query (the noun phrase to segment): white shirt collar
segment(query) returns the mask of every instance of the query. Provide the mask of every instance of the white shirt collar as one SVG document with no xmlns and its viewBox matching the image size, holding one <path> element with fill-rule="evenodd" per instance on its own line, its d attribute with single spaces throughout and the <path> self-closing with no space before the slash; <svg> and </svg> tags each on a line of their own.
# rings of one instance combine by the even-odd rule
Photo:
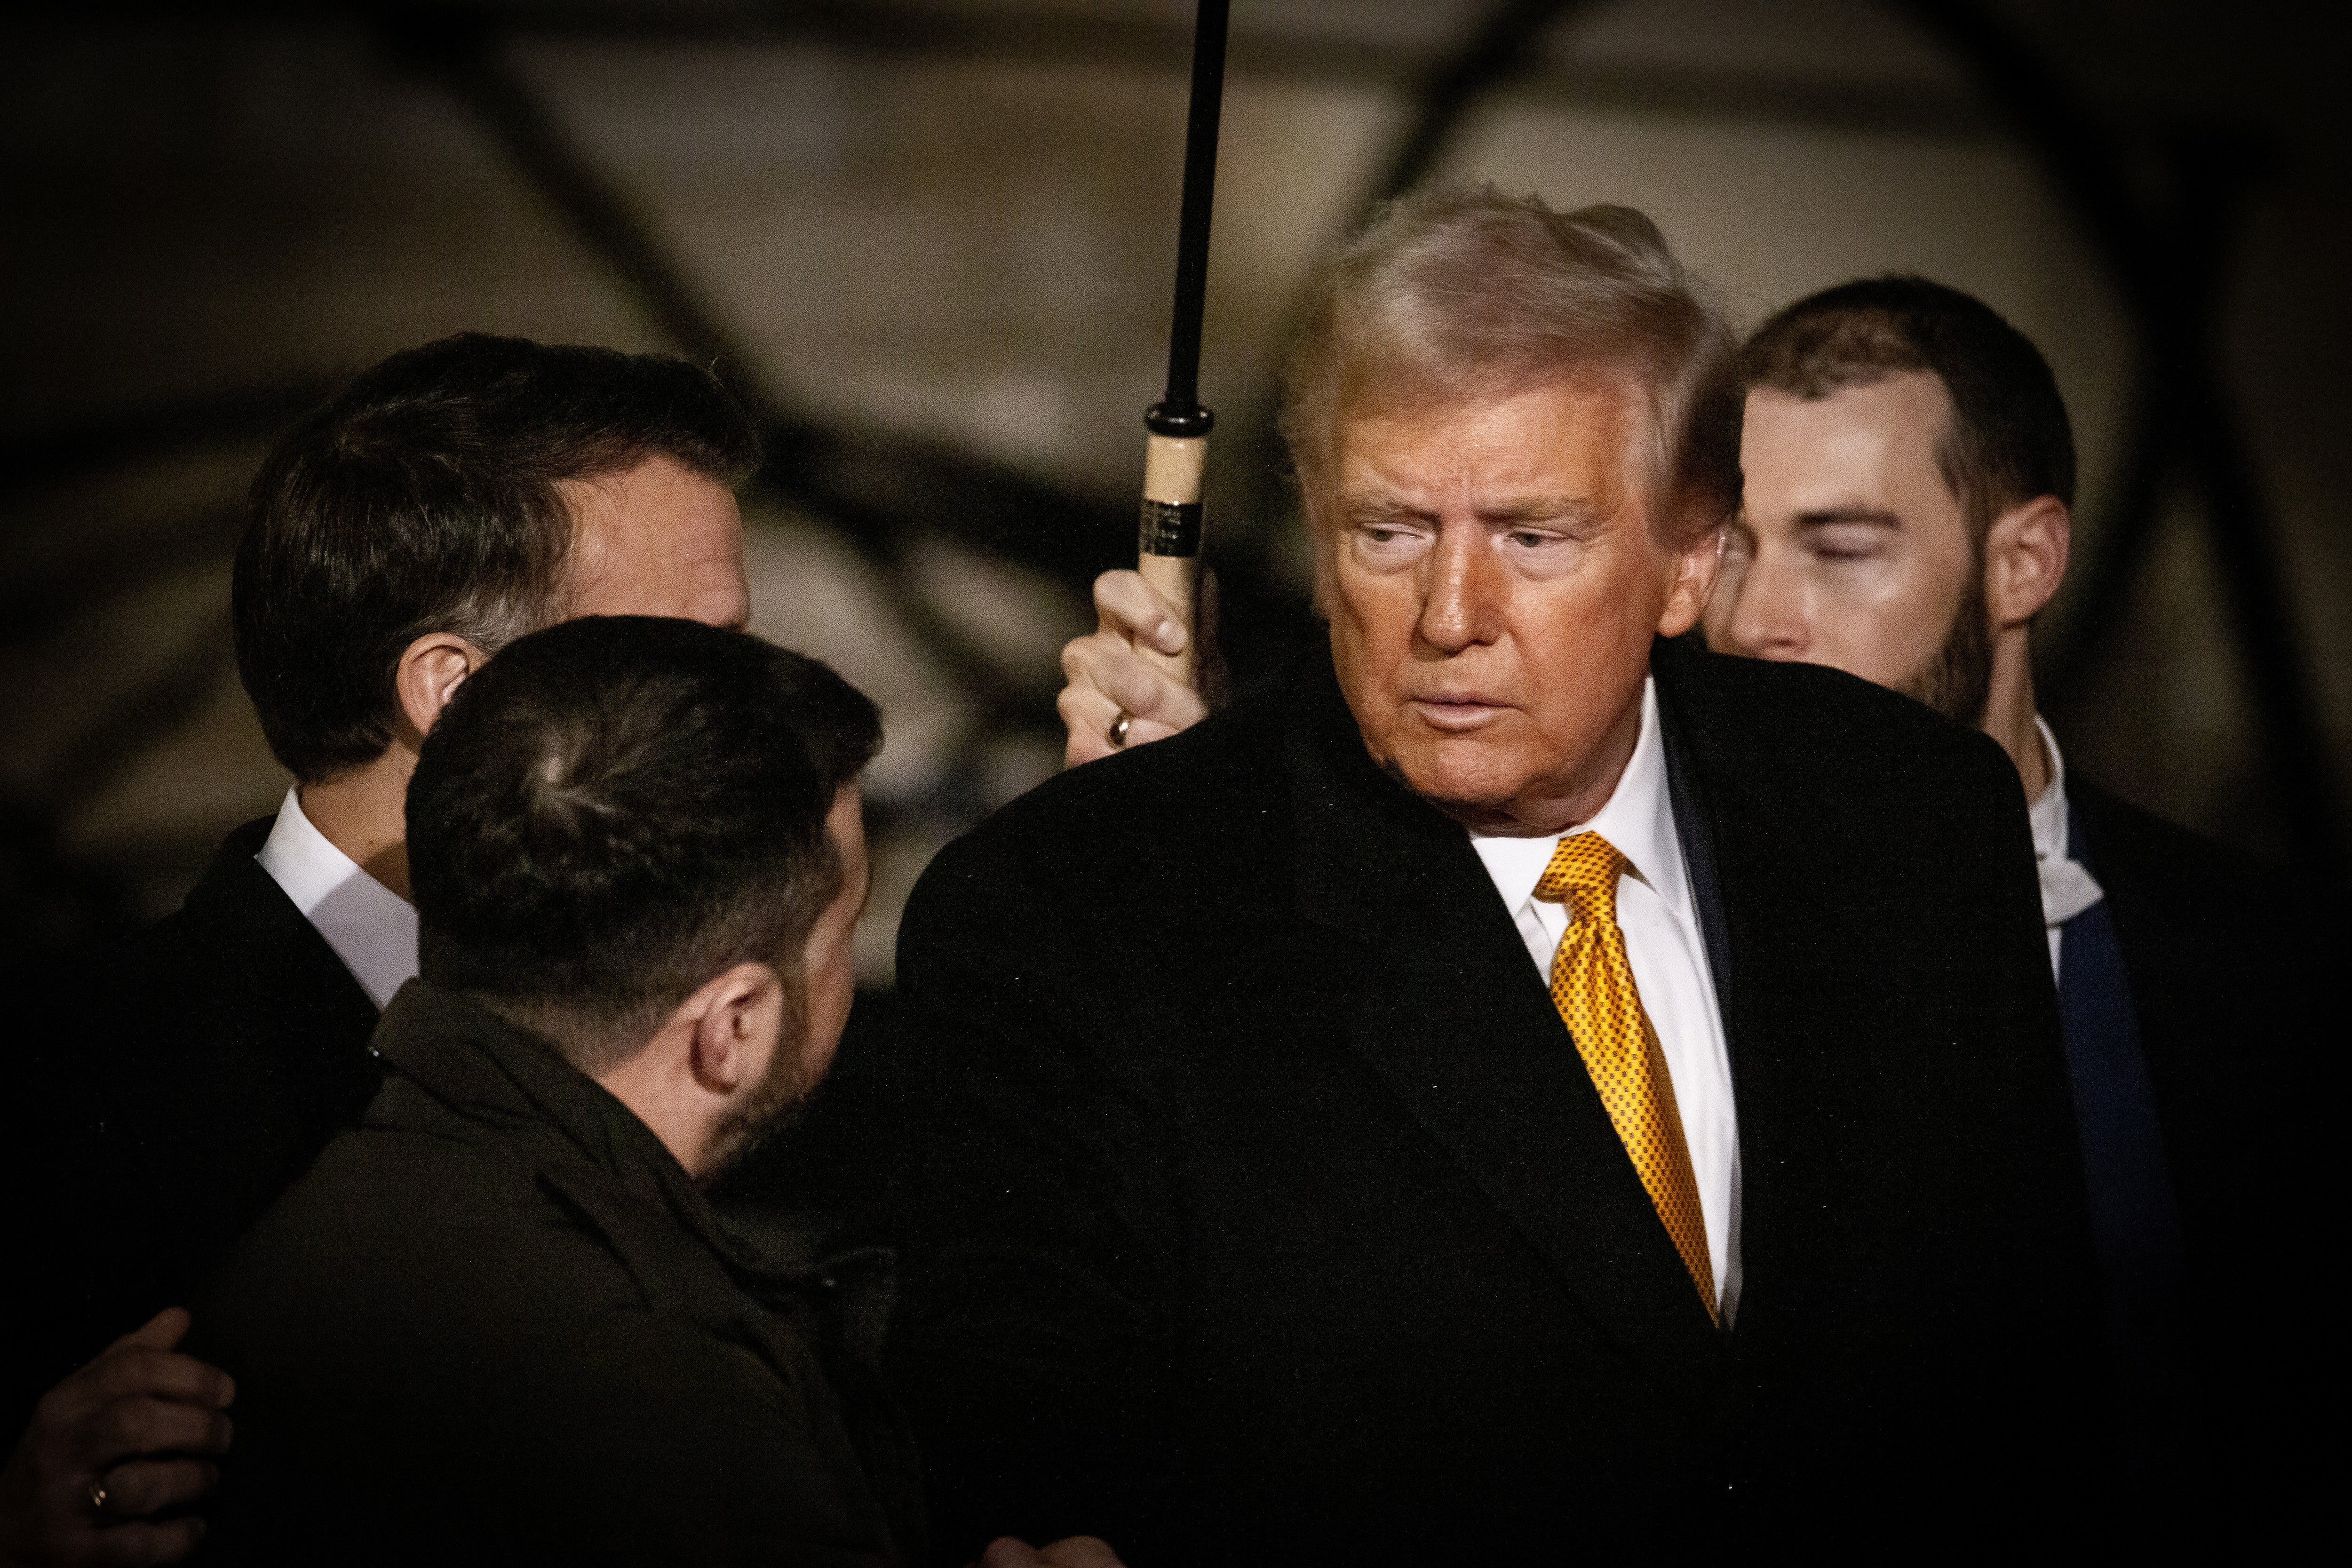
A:
<svg viewBox="0 0 2352 1568">
<path fill-rule="evenodd" d="M 2070 856 L 2068 804 L 2064 787 L 2064 763 L 2054 737 L 2045 721 L 2037 713 L 2034 723 L 2050 765 L 2050 779 L 2043 792 L 2028 807 L 2046 927 L 2055 928 L 2100 901 L 2104 892 L 2087 869 Z"/>
<path fill-rule="evenodd" d="M 296 789 L 289 790 L 268 837 L 255 858 L 338 955 L 380 1010 L 401 986 L 418 973 L 418 920 L 415 907 L 372 877 L 320 833 L 301 810 Z"/>
<path fill-rule="evenodd" d="M 1696 919 L 1670 798 L 1654 677 L 1645 679 L 1637 745 L 1606 803 L 1591 818 L 1560 835 L 1529 838 L 1471 835 L 1473 844 L 1511 909 L 1528 899 L 1549 864 L 1559 837 L 1589 831 L 1604 837 L 1630 863 L 1629 873 L 1647 883 L 1669 909 L 1686 921 Z"/>
</svg>

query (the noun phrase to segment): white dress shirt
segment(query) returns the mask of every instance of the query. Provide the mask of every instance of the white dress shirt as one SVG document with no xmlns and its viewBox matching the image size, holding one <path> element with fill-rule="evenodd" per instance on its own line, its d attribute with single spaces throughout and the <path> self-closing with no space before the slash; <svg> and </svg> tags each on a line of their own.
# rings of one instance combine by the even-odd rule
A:
<svg viewBox="0 0 2352 1568">
<path fill-rule="evenodd" d="M 1657 1034 L 1687 1142 L 1723 1318 L 1729 1321 L 1738 1300 L 1739 1161 L 1733 1088 L 1721 1017 L 1671 805 L 1654 679 L 1645 684 L 1638 743 L 1612 794 L 1597 815 L 1562 835 L 1536 838 L 1471 836 L 1474 846 L 1517 924 L 1532 961 L 1549 986 L 1553 956 L 1569 925 L 1565 904 L 1534 899 L 1534 890 L 1560 837 L 1589 831 L 1604 837 L 1630 863 L 1617 891 L 1617 917 L 1641 1001 Z"/>
<path fill-rule="evenodd" d="M 2064 763 L 2053 734 L 2038 714 L 2035 722 L 2052 773 L 2044 792 L 2029 805 L 2029 816 L 2053 977 L 2059 971 L 2063 923 L 2103 900 L 2103 889 L 2084 867 L 2070 858 L 2068 804 L 2064 789 Z"/>
<path fill-rule="evenodd" d="M 296 789 L 289 789 L 269 835 L 255 858 L 331 946 L 381 1011 L 402 984 L 418 974 L 418 918 L 414 906 L 372 877 L 322 835 L 301 811 Z"/>
</svg>

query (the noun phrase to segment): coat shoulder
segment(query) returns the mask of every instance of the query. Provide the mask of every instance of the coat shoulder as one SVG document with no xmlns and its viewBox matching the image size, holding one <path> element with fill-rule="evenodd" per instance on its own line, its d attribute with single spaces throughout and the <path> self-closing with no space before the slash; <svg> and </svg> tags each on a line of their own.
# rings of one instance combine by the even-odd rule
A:
<svg viewBox="0 0 2352 1568">
<path fill-rule="evenodd" d="M 2174 890 L 2185 897 L 2274 896 L 2299 889 L 2298 880 L 2284 865 L 2242 850 L 2147 810 L 2077 773 L 2070 773 L 2065 784 L 2068 800 L 2087 840 L 2095 875 L 2105 873 Z"/>
<path fill-rule="evenodd" d="M 110 978 L 122 998 L 172 1021 L 171 1036 L 181 1040 L 209 1031 L 251 1037 L 312 1029 L 323 1017 L 350 1026 L 363 1039 L 376 1010 L 331 947 L 254 858 L 269 825 L 264 818 L 231 834 L 180 908 L 132 937 L 110 966 Z"/>
<path fill-rule="evenodd" d="M 1661 645 L 1656 665 L 1671 746 L 1678 738 L 1709 771 L 1742 773 L 1751 786 L 1776 786 L 1826 809 L 1868 797 L 1883 808 L 1931 818 L 1969 802 L 2022 820 L 2022 799 L 2014 767 L 1998 743 L 1979 731 L 1961 727 L 1910 698 L 1829 667 L 1726 656 L 1680 643 Z"/>
<path fill-rule="evenodd" d="M 2124 921 L 2144 931 L 2152 921 L 2185 938 L 2195 937 L 2235 949 L 2263 949 L 2266 962 L 2283 963 L 2298 953 L 2312 961 L 2348 941 L 2343 891 L 2285 864 L 2243 850 L 2156 815 L 2078 774 L 2069 773 L 2066 794 L 2084 842 L 2076 849 Z"/>
<path fill-rule="evenodd" d="M 1662 678 L 1662 695 L 1728 731 L 1868 750 L 1898 744 L 1934 754 L 1981 753 L 1991 742 L 1978 731 L 1957 725 L 1916 700 L 1875 683 L 1825 666 L 1722 654 L 1679 643 L 1661 644 L 1656 667 Z"/>
<path fill-rule="evenodd" d="M 474 1310 L 485 1306 L 500 1279 L 547 1268 L 550 1238 L 568 1227 L 562 1213 L 517 1159 L 473 1141 L 411 1128 L 370 1124 L 339 1132 L 307 1172 L 280 1195 L 235 1249 L 219 1282 L 218 1296 L 232 1316 L 317 1315 L 369 1311 L 368 1303 L 394 1295 L 404 1300 L 404 1312 Z M 558 1254 L 591 1254 L 594 1248 L 558 1244 Z M 431 1203 L 414 1203 L 405 1194 L 433 1194 Z"/>
<path fill-rule="evenodd" d="M 1231 858 L 1254 827 L 1270 824 L 1286 790 L 1281 764 L 1289 706 L 1279 690 L 1265 690 L 1173 737 L 1065 771 L 1013 801 L 940 853 L 919 884 L 919 896 L 985 876 L 1032 884 L 1137 887 L 1139 879 L 1189 879 L 1208 859 Z"/>
</svg>

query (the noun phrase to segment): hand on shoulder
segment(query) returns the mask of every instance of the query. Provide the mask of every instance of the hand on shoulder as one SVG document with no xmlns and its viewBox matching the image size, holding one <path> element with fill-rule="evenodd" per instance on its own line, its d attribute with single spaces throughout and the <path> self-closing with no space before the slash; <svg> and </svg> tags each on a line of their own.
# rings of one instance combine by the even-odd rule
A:
<svg viewBox="0 0 2352 1568">
<path fill-rule="evenodd" d="M 194 1550 L 205 1531 L 204 1520 L 183 1510 L 209 1493 L 217 1482 L 216 1458 L 229 1447 L 233 1429 L 226 1410 L 235 1393 L 228 1374 L 174 1350 L 190 1328 L 189 1313 L 173 1307 L 122 1339 L 45 1394 L 0 1479 L 0 1564 L 153 1564 L 178 1562 Z"/>
</svg>

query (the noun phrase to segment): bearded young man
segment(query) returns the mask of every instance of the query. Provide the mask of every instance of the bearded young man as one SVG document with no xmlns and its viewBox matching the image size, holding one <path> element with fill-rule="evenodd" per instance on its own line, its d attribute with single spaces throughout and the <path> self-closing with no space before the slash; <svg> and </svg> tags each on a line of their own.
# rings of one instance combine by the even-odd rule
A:
<svg viewBox="0 0 2352 1568">
<path fill-rule="evenodd" d="M 1289 380 L 1285 427 L 1307 503 L 1330 647 L 1179 738 L 1063 774 L 940 856 L 900 928 L 904 1152 L 877 1229 L 904 1247 L 896 1378 L 924 1436 L 940 1547 L 967 1545 L 971 1499 L 995 1499 L 1031 1533 L 1108 1533 L 1138 1561 L 1531 1561 L 1742 1540 L 1862 1543 L 1920 1520 L 1944 1538 L 2054 1528 L 2082 1496 L 2096 1353 L 2088 1237 L 2023 805 L 1998 748 L 1866 683 L 1827 670 L 1717 658 L 1673 639 L 1697 622 L 1738 493 L 1732 345 L 1644 218 L 1621 207 L 1561 214 L 1489 193 L 1426 194 L 1397 205 L 1330 261 Z M 1064 711 L 1099 738 L 1117 702 L 1076 681 Z"/>
<path fill-rule="evenodd" d="M 2316 1353 L 2315 1319 L 2294 1307 L 2302 1240 L 2316 1224 L 2315 1139 L 2301 1127 L 2329 917 L 2319 900 L 2280 873 L 2138 809 L 2067 769 L 2056 735 L 2037 711 L 2031 662 L 2031 627 L 2060 584 L 2068 559 L 2076 464 L 2069 420 L 2051 372 L 2033 344 L 1980 300 L 1921 279 L 1892 278 L 1850 283 L 1796 302 L 1762 326 L 1742 351 L 1744 502 L 1704 625 L 1711 647 L 1765 658 L 1823 663 L 1895 688 L 2002 743 L 2027 795 L 2105 1298 L 2130 1529 L 2179 1542 L 2181 1529 L 2218 1531 L 2241 1548 L 2304 1496 L 2293 1392 Z"/>
<path fill-rule="evenodd" d="M 858 1379 L 857 1336 L 871 1336 L 880 1286 L 853 1261 L 789 1267 L 734 1241 L 702 1197 L 703 1186 L 782 1121 L 826 1071 L 851 1003 L 850 938 L 868 889 L 856 776 L 881 744 L 875 707 L 826 668 L 740 634 L 677 619 L 583 618 L 520 640 L 457 691 L 421 747 L 407 797 L 423 973 L 394 996 L 373 1039 L 388 1085 L 240 1243 L 198 1311 L 195 1347 L 238 1380 L 240 1441 L 226 1460 L 213 1549 L 234 1562 L 908 1562 L 920 1553 L 910 1454 Z"/>
<path fill-rule="evenodd" d="M 198 1310 L 195 1348 L 237 1378 L 240 1442 L 227 1457 L 211 1548 L 224 1563 L 890 1564 L 919 1563 L 923 1529 L 913 1454 L 871 1371 L 890 1292 L 887 1253 L 823 1258 L 749 1241 L 719 1217 L 706 1189 L 793 1114 L 828 1069 L 854 995 L 851 939 L 869 888 L 857 777 L 882 743 L 878 711 L 828 668 L 743 634 L 676 618 L 590 616 L 521 638 L 454 693 L 419 753 L 406 800 L 422 972 L 395 995 L 373 1037 L 386 1087 L 238 1245 Z M 1119 1568 L 1101 1541 L 997 1541 L 989 1568 Z"/>
</svg>

